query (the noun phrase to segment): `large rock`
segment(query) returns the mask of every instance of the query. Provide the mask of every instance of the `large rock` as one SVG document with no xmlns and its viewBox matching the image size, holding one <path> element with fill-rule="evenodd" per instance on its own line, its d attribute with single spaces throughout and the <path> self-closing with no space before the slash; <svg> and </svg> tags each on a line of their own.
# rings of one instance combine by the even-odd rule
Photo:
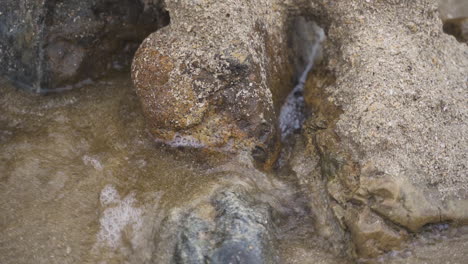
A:
<svg viewBox="0 0 468 264">
<path fill-rule="evenodd" d="M 39 1 L 21 0 L 5 0 L 0 2 L 0 74 L 4 75 L 10 79 L 18 86 L 40 93 L 65 89 L 82 81 L 92 79 L 108 73 L 113 70 L 118 70 L 128 66 L 138 45 L 150 33 L 168 23 L 168 15 L 164 10 L 159 0 L 146 1 L 136 0 L 117 1 L 113 0 L 83 0 L 61 1 L 43 0 Z"/>
<path fill-rule="evenodd" d="M 191 197 L 190 201 L 180 208 L 176 208 L 171 210 L 161 226 L 156 227 L 155 241 L 158 241 L 152 259 L 153 263 L 176 263 L 180 264 L 211 263 L 239 263 L 250 264 L 263 263 L 267 264 L 278 263 L 278 253 L 275 246 L 276 240 L 274 226 L 272 219 L 273 207 L 259 198 L 258 190 L 252 188 L 245 182 L 227 186 L 218 186 L 214 184 L 209 184 L 203 194 Z"/>
<path fill-rule="evenodd" d="M 211 203 L 199 207 L 188 214 L 181 222 L 181 227 L 178 235 L 173 263 L 205 263 L 207 259 L 212 263 L 243 263 L 247 264 L 266 263 L 277 263 L 273 245 L 273 238 L 269 205 L 263 204 L 257 204 L 247 192 L 237 189 L 220 191 L 213 197 Z"/>
<path fill-rule="evenodd" d="M 312 1 L 311 5 L 318 19 L 326 28 L 328 40 L 324 52 L 327 63 L 313 75 L 306 88 L 306 100 L 316 112 L 314 118 L 308 122 L 306 137 L 313 141 L 319 153 L 322 174 L 327 180 L 327 191 L 333 197 L 331 207 L 339 220 L 350 232 L 359 254 L 366 257 L 372 257 L 404 246 L 407 232 L 419 232 L 423 226 L 433 223 L 450 222 L 457 224 L 468 224 L 467 125 L 468 116 L 467 99 L 468 46 L 460 43 L 452 36 L 445 34 L 437 11 L 438 1 L 425 0 L 421 1 Z"/>
<path fill-rule="evenodd" d="M 288 36 L 287 31 L 289 22 L 285 6 L 281 1 L 262 0 L 248 1 L 183 1 L 167 0 L 166 4 L 171 16 L 171 25 L 153 34 L 143 42 L 136 54 L 132 70 L 133 79 L 153 134 L 160 140 L 175 146 L 205 147 L 230 152 L 242 150 L 253 151 L 256 158 L 265 161 L 267 152 L 274 152 L 277 135 L 276 122 L 280 105 L 288 91 L 292 89 L 294 81 L 294 69 L 290 59 L 292 49 L 288 49 Z"/>
</svg>

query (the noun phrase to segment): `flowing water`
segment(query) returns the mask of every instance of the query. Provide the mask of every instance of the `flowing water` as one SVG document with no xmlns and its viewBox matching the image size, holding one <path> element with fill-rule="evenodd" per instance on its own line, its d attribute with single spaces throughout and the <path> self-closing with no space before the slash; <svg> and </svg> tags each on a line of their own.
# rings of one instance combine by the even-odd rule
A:
<svg viewBox="0 0 468 264">
<path fill-rule="evenodd" d="M 166 209 L 184 201 L 184 195 L 189 195 L 210 179 L 210 175 L 203 173 L 210 165 L 195 161 L 188 151 L 167 150 L 164 146 L 153 144 L 145 129 L 143 117 L 129 79 L 125 76 L 102 82 L 67 93 L 47 96 L 36 96 L 15 90 L 5 82 L 0 84 L 0 254 L 0 263 L 94 263 L 94 253 L 98 254 L 101 247 L 115 248 L 125 244 L 124 229 L 133 228 L 130 236 L 136 244 L 145 239 L 147 220 L 152 222 Z"/>
<path fill-rule="evenodd" d="M 189 149 L 173 149 L 153 142 L 146 129 L 142 112 L 128 76 L 119 76 L 65 93 L 39 96 L 16 90 L 4 80 L 0 84 L 0 263 L 142 263 L 148 260 L 158 241 L 154 241 L 155 233 L 160 231 L 159 222 L 174 208 L 182 207 L 194 197 L 202 197 L 211 186 L 229 182 L 233 184 L 258 185 L 263 181 L 274 192 L 284 211 L 296 208 L 296 215 L 304 214 L 303 202 L 287 184 L 279 183 L 271 184 L 271 176 L 245 169 L 240 177 L 225 179 L 219 171 L 225 171 L 224 159 L 211 157 L 207 160 Z M 298 258 L 297 254 L 319 242 L 302 244 L 311 233 L 310 219 L 291 218 L 285 220 L 283 228 L 289 230 L 284 240 L 292 241 L 295 245 L 282 244 L 281 249 L 292 260 Z M 309 255 L 314 254 L 334 263 L 335 258 L 321 250 L 307 250 Z"/>
<path fill-rule="evenodd" d="M 129 76 L 118 76 L 61 94 L 38 96 L 15 90 L 7 81 L 0 81 L 0 264 L 46 263 L 150 263 L 155 252 L 169 255 L 173 252 L 159 252 L 157 247 L 167 241 L 158 241 L 158 232 L 163 232 L 161 223 L 166 216 L 178 208 L 185 208 L 191 201 L 205 197 L 214 186 L 235 184 L 255 187 L 261 199 L 282 213 L 282 219 L 276 219 L 278 227 L 278 247 L 283 263 L 348 263 L 344 259 L 334 256 L 327 243 L 316 235 L 307 196 L 298 189 L 295 174 L 278 176 L 273 173 L 262 173 L 213 155 L 189 149 L 174 149 L 155 143 L 148 134 L 140 107 Z M 433 232 L 423 235 L 404 251 L 390 253 L 375 261 L 403 263 L 408 259 L 415 263 L 440 263 L 441 259 L 457 256 L 462 260 L 468 237 L 464 232 L 447 232 L 435 238 Z M 226 171 L 236 172 L 238 176 L 226 175 Z"/>
</svg>

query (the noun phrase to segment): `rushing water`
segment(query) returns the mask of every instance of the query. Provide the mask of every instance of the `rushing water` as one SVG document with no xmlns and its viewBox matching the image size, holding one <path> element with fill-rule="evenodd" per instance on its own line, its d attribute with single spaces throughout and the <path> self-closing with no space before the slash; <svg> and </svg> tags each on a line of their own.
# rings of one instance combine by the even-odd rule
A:
<svg viewBox="0 0 468 264">
<path fill-rule="evenodd" d="M 303 53 L 305 67 L 302 71 L 298 73 L 298 83 L 292 90 L 287 97 L 281 109 L 279 119 L 279 127 L 281 131 L 281 137 L 283 141 L 289 136 L 295 132 L 300 130 L 306 118 L 306 109 L 304 97 L 304 88 L 307 78 L 313 67 L 321 45 L 325 38 L 325 34 L 322 28 L 318 27 L 314 22 L 301 22 L 302 27 L 297 28 L 306 28 L 301 30 L 297 30 L 298 34 L 309 35 L 313 36 L 312 40 L 295 40 L 304 42 L 307 44 Z"/>
</svg>

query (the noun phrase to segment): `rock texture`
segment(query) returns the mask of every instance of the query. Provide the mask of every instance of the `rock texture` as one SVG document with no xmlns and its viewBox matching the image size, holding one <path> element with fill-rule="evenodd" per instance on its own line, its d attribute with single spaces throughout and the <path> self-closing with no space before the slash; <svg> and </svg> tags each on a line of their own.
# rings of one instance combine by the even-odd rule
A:
<svg viewBox="0 0 468 264">
<path fill-rule="evenodd" d="M 159 139 L 175 146 L 203 147 L 230 152 L 236 152 L 242 150 L 252 151 L 259 160 L 265 161 L 267 153 L 274 153 L 277 136 L 277 113 L 284 98 L 294 85 L 294 67 L 290 61 L 287 30 L 289 24 L 285 4 L 281 1 L 262 0 L 248 1 L 183 1 L 167 0 L 166 4 L 171 16 L 171 24 L 147 38 L 138 50 L 133 64 L 132 75 L 152 132 Z"/>
<path fill-rule="evenodd" d="M 272 244 L 273 238 L 271 232 L 271 217 L 268 205 L 254 205 L 254 201 L 250 195 L 244 191 L 240 190 L 224 190 L 214 196 L 210 204 L 202 206 L 188 215 L 182 222 L 182 226 L 179 231 L 173 263 L 206 263 L 207 259 L 210 263 L 244 263 L 248 264 L 261 263 L 276 263 L 274 249 Z M 206 210 L 212 210 L 211 216 L 215 218 L 210 220 L 206 219 Z"/>
<path fill-rule="evenodd" d="M 70 88 L 75 84 L 101 76 L 114 70 L 118 70 L 128 66 L 137 47 L 148 34 L 168 23 L 168 15 L 163 9 L 161 2 L 157 0 L 147 1 L 133 0 L 117 1 L 113 0 L 59 1 L 45 0 L 37 1 L 23 0 L 15 1 L 5 0 L 0 3 L 0 74 L 7 76 L 18 86 L 40 93 Z"/>
<path fill-rule="evenodd" d="M 194 196 L 191 201 L 182 207 L 172 210 L 157 231 L 155 240 L 160 241 L 153 253 L 153 263 L 201 263 L 243 263 L 247 264 L 262 263 L 278 263 L 278 256 L 275 245 L 275 233 L 272 218 L 273 208 L 266 202 L 258 199 L 258 194 L 246 182 L 238 183 L 219 186 L 215 185 L 209 186 L 202 196 Z"/>
<path fill-rule="evenodd" d="M 323 203 L 310 203 L 317 211 L 317 226 L 327 226 L 332 230 L 338 226 L 349 232 L 350 238 L 344 233 L 324 230 L 321 235 L 331 241 L 345 244 L 353 240 L 358 256 L 369 258 L 403 247 L 411 232 L 417 232 L 427 224 L 448 221 L 459 224 L 468 223 L 467 122 L 468 118 L 467 97 L 468 47 L 444 32 L 438 11 L 438 0 L 406 1 L 299 1 L 282 3 L 275 1 L 195 1 L 185 2 L 169 0 L 167 6 L 173 19 L 171 25 L 153 34 L 142 44 L 134 60 L 132 75 L 152 132 L 159 140 L 178 146 L 204 147 L 229 152 L 252 151 L 253 156 L 265 162 L 277 149 L 278 128 L 278 110 L 297 79 L 297 43 L 292 46 L 287 32 L 301 27 L 291 23 L 298 14 L 314 20 L 325 29 L 327 39 L 324 49 L 324 59 L 304 87 L 305 101 L 315 113 L 307 122 L 305 137 L 311 162 L 318 156 L 322 181 L 315 170 L 296 163 L 293 168 L 300 180 L 306 181 L 308 170 L 313 183 L 326 187 L 325 194 L 318 193 L 310 196 L 319 199 L 328 193 Z M 339 247 L 338 251 L 346 251 L 347 246 Z"/>
<path fill-rule="evenodd" d="M 350 232 L 358 253 L 362 257 L 372 257 L 404 246 L 408 232 L 419 232 L 424 225 L 446 221 L 458 224 L 468 223 L 467 120 L 468 116 L 467 97 L 468 47 L 451 36 L 444 33 L 438 11 L 438 1 L 423 0 L 419 1 L 312 1 L 311 5 L 319 23 L 326 28 L 328 41 L 324 49 L 326 62 L 311 78 L 306 89 L 306 100 L 315 111 L 315 115 L 308 123 L 307 137 L 312 140 L 319 153 L 322 176 L 327 178 L 327 190 L 333 199 L 330 206 L 336 217 Z"/>
</svg>

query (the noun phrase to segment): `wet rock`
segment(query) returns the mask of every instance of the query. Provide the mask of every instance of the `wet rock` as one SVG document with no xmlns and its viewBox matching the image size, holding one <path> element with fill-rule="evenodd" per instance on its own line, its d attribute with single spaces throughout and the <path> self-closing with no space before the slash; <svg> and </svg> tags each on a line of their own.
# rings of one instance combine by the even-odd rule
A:
<svg viewBox="0 0 468 264">
<path fill-rule="evenodd" d="M 290 164 L 298 180 L 300 188 L 304 194 L 308 199 L 311 210 L 311 215 L 313 219 L 313 224 L 318 235 L 324 243 L 327 243 L 327 248 L 331 249 L 335 255 L 347 257 L 351 256 L 352 247 L 349 236 L 345 230 L 345 226 L 340 223 L 333 211 L 331 207 L 336 206 L 336 202 L 331 198 L 327 190 L 327 180 L 322 177 L 320 167 L 320 158 L 311 138 L 304 137 L 297 140 L 293 149 Z"/>
<path fill-rule="evenodd" d="M 253 197 L 241 187 L 218 190 L 212 197 L 210 201 L 200 203 L 181 216 L 173 218 L 169 225 L 173 225 L 175 220 L 177 228 L 174 247 L 175 251 L 170 263 L 243 263 L 247 264 L 262 263 L 277 263 L 274 242 L 274 235 L 271 223 L 271 209 L 267 204 L 255 201 Z"/>
<path fill-rule="evenodd" d="M 401 229 L 399 230 L 387 225 L 383 219 L 371 211 L 367 208 L 361 211 L 354 211 L 351 207 L 347 211 L 346 223 L 349 228 L 356 249 L 359 256 L 364 258 L 375 257 L 392 250 L 397 250 L 402 247 L 407 236 L 406 230 Z"/>
<path fill-rule="evenodd" d="M 40 93 L 55 91 L 70 88 L 78 83 L 101 76 L 110 72 L 128 67 L 135 51 L 142 40 L 150 33 L 168 23 L 168 14 L 164 11 L 161 2 L 156 0 L 150 1 L 131 0 L 119 1 L 112 0 L 62 1 L 51 1 L 47 0 L 35 1 L 24 0 L 16 1 L 5 0 L 0 3 L 0 58 L 2 62 L 0 69 L 0 74 L 5 75 L 14 82 L 17 86 Z"/>
<path fill-rule="evenodd" d="M 407 182 L 396 182 L 389 179 L 363 179 L 361 184 L 362 188 L 366 188 L 369 195 L 367 198 L 372 209 L 382 215 L 396 223 L 407 228 L 412 231 L 417 231 L 423 226 L 428 223 L 438 222 L 442 221 L 440 213 L 441 207 L 440 203 L 437 199 L 433 199 L 424 195 L 420 189 L 416 188 Z"/>
<path fill-rule="evenodd" d="M 294 65 L 290 63 L 287 31 L 289 23 L 286 9 L 282 1 L 178 1 L 170 0 L 165 2 L 171 15 L 171 25 L 153 34 L 145 40 L 136 54 L 132 69 L 132 76 L 153 134 L 160 140 L 175 146 L 205 147 L 230 152 L 242 150 L 271 153 L 275 151 L 277 137 L 276 124 L 279 108 L 285 96 L 293 87 Z"/>
</svg>

